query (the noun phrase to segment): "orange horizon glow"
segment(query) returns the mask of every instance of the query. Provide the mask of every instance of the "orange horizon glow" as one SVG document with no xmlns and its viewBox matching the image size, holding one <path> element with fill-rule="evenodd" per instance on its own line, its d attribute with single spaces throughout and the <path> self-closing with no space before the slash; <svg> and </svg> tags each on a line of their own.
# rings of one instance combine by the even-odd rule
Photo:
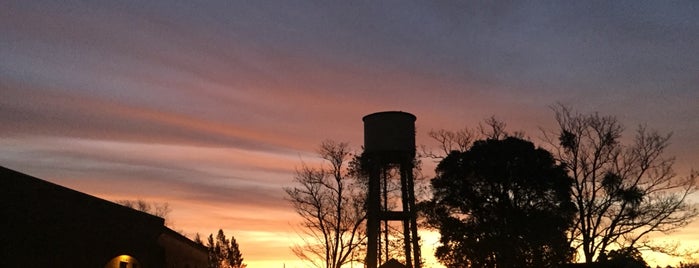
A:
<svg viewBox="0 0 699 268">
<path fill-rule="evenodd" d="M 699 48 L 699 17 L 694 4 L 622 1 L 591 3 L 495 2 L 392 2 L 228 1 L 89 1 L 82 3 L 9 0 L 0 4 L 0 165 L 111 201 L 131 198 L 170 203 L 172 228 L 192 238 L 196 232 L 203 237 L 220 229 L 236 237 L 248 267 L 307 267 L 288 250 L 297 238 L 298 218 L 285 198 L 284 188 L 293 185 L 294 170 L 303 164 L 320 165 L 316 152 L 321 141 L 328 139 L 349 143 L 354 153 L 363 150 L 363 116 L 380 111 L 406 111 L 415 115 L 417 146 L 437 147 L 427 134 L 430 130 L 472 128 L 491 116 L 506 123 L 509 131 L 523 131 L 526 138 L 541 146 L 541 129 L 556 130 L 551 104 L 562 103 L 582 112 L 616 116 L 626 128 L 623 139 L 629 139 L 638 124 L 673 135 L 666 156 L 677 156 L 676 171 L 680 177 L 699 167 L 699 97 L 696 52 Z M 658 239 L 683 241 L 690 248 L 699 249 L 699 220 L 671 234 L 657 234 Z M 439 243 L 436 233 L 423 230 L 423 257 L 429 257 Z M 678 259 L 645 254 L 652 265 L 675 265 Z M 423 159 L 423 175 L 430 180 L 437 161 Z M 426 260 L 429 267 L 442 267 L 432 258 Z M 699 194 L 690 198 L 699 204 Z"/>
</svg>

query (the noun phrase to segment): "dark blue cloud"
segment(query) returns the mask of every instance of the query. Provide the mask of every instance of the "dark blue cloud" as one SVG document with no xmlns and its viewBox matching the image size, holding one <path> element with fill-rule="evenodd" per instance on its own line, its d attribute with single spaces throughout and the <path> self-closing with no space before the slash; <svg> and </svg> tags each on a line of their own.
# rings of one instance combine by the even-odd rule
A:
<svg viewBox="0 0 699 268">
<path fill-rule="evenodd" d="M 678 155 L 678 166 L 685 170 L 698 159 L 699 113 L 699 2 L 691 1 L 240 1 L 15 1 L 0 2 L 0 114 L 1 164 L 54 180 L 93 186 L 102 181 L 147 190 L 165 185 L 154 196 L 186 201 L 197 200 L 221 206 L 230 203 L 263 208 L 283 206 L 281 186 L 291 183 L 289 154 L 310 155 L 318 142 L 328 137 L 361 145 L 361 116 L 381 110 L 405 110 L 417 114 L 418 143 L 428 143 L 425 133 L 431 129 L 464 127 L 492 115 L 536 138 L 536 126 L 548 127 L 554 120 L 548 106 L 559 101 L 583 110 L 615 115 L 631 129 L 637 124 L 674 132 L 672 154 Z M 205 154 L 217 149 L 227 150 L 229 158 L 244 150 L 253 162 L 208 158 L 192 164 L 187 157 L 160 159 L 168 151 L 155 149 L 135 157 L 114 148 L 144 149 L 144 144 L 169 146 Z M 134 193 L 114 188 L 115 195 L 127 196 Z"/>
</svg>

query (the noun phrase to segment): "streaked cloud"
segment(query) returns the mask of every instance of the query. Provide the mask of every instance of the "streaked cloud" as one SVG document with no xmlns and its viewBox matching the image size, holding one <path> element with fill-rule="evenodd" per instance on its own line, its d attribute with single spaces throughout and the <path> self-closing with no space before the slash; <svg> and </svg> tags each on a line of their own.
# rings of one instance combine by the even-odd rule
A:
<svg viewBox="0 0 699 268">
<path fill-rule="evenodd" d="M 207 234 L 221 228 L 234 233 L 243 247 L 261 248 L 284 253 L 269 259 L 262 250 L 246 254 L 246 260 L 266 264 L 293 263 L 282 234 L 293 234 L 293 213 L 285 202 L 282 187 L 292 184 L 294 168 L 304 161 L 317 164 L 314 152 L 319 142 L 327 138 L 350 142 L 358 150 L 362 142 L 362 115 L 384 110 L 402 110 L 417 114 L 418 143 L 431 145 L 425 133 L 432 129 L 470 127 L 492 114 L 536 140 L 539 127 L 553 128 L 553 117 L 548 107 L 558 101 L 584 110 L 616 115 L 630 129 L 639 124 L 674 133 L 670 154 L 678 156 L 678 170 L 686 172 L 699 160 L 699 104 L 699 57 L 699 4 L 689 1 L 662 3 L 646 1 L 584 2 L 567 3 L 354 1 L 350 2 L 274 1 L 95 1 L 8 1 L 0 5 L 0 164 L 107 199 L 140 198 L 172 202 L 174 222 L 187 232 Z"/>
</svg>

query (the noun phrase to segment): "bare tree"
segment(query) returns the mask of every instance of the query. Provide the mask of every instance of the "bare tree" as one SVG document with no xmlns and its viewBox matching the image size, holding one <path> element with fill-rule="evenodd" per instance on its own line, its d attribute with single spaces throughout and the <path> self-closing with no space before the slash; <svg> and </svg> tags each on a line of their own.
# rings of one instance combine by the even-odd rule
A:
<svg viewBox="0 0 699 268">
<path fill-rule="evenodd" d="M 570 232 L 569 241 L 574 248 L 582 250 L 586 262 L 591 262 L 602 253 L 606 253 L 609 248 L 650 248 L 648 235 L 655 232 L 667 233 L 687 225 L 698 215 L 697 207 L 688 201 L 687 197 L 696 190 L 695 185 L 698 173 L 693 171 L 685 177 L 679 177 L 673 170 L 674 158 L 664 156 L 671 135 L 649 130 L 644 125 L 638 128 L 633 139 L 628 145 L 622 143 L 622 133 L 624 129 L 615 117 L 592 114 L 575 113 L 563 105 L 553 107 L 560 130 L 553 132 L 544 132 L 545 141 L 551 145 L 552 152 L 565 167 L 574 179 L 572 194 L 578 210 L 575 228 Z"/>
<path fill-rule="evenodd" d="M 480 139 L 502 139 L 508 137 L 512 137 L 523 138 L 525 134 L 521 131 L 516 131 L 511 133 L 505 130 L 507 126 L 505 122 L 498 120 L 494 115 L 480 122 L 475 129 L 466 127 L 455 131 L 441 129 L 428 132 L 428 136 L 437 142 L 438 154 L 430 151 L 423 147 L 422 151 L 423 156 L 434 159 L 442 159 L 454 151 L 460 152 L 464 152 L 468 150 L 475 140 Z"/>
<path fill-rule="evenodd" d="M 171 226 L 172 223 L 168 216 L 172 210 L 167 202 L 163 203 L 153 202 L 148 202 L 141 199 L 135 200 L 118 200 L 115 202 L 121 205 L 127 207 L 153 215 L 159 217 L 164 218 L 166 226 Z"/>
<path fill-rule="evenodd" d="M 478 125 L 478 129 L 481 135 L 489 139 L 499 140 L 512 135 L 505 131 L 506 127 L 506 123 L 495 118 L 495 116 L 491 116 L 490 118 L 486 119 Z"/>
<path fill-rule="evenodd" d="M 452 131 L 442 129 L 438 130 L 433 130 L 428 132 L 428 136 L 437 142 L 440 151 L 439 154 L 431 153 L 425 153 L 426 156 L 432 158 L 442 158 L 447 155 L 453 151 L 466 151 L 470 146 L 474 140 L 474 131 L 468 128 L 463 128 L 463 129 Z"/>
<path fill-rule="evenodd" d="M 289 200 L 302 219 L 302 229 L 299 234 L 304 243 L 293 246 L 292 250 L 298 257 L 310 263 L 316 267 L 338 268 L 345 264 L 363 260 L 358 250 L 366 240 L 364 221 L 366 217 L 364 208 L 365 192 L 355 177 L 350 175 L 358 173 L 347 170 L 351 159 L 348 144 L 331 141 L 323 141 L 320 147 L 319 155 L 328 165 L 318 168 L 310 167 L 304 163 L 296 172 L 294 180 L 298 185 L 291 188 L 285 188 Z"/>
</svg>

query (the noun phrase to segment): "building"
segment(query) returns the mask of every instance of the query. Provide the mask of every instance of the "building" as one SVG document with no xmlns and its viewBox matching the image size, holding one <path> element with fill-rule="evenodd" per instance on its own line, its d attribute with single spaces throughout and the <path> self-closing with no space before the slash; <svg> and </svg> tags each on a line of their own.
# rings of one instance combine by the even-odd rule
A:
<svg viewBox="0 0 699 268">
<path fill-rule="evenodd" d="M 208 259 L 206 247 L 200 245 L 164 226 L 164 219 L 24 174 L 4 167 L 0 167 L 0 212 L 3 218 L 0 222 L 0 267 L 63 267 L 148 268 L 206 268 Z"/>
</svg>

